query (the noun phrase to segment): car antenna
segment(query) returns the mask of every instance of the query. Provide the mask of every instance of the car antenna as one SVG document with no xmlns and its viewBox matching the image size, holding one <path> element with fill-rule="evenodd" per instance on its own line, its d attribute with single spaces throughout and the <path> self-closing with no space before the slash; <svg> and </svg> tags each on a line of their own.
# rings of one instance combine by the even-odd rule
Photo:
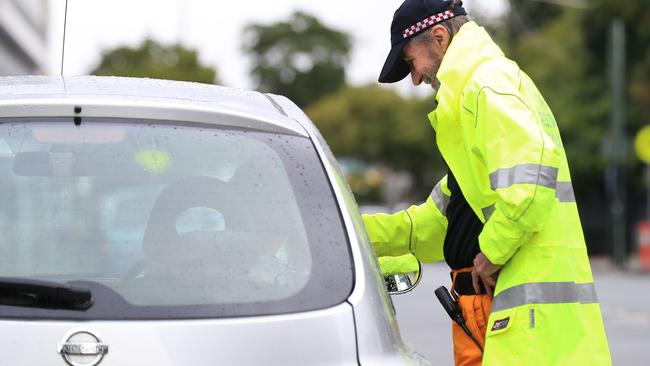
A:
<svg viewBox="0 0 650 366">
<path fill-rule="evenodd" d="M 66 36 L 67 16 L 68 4 L 68 0 L 66 0 L 65 3 L 64 24 L 63 34 L 62 49 L 61 64 L 60 75 L 63 76 L 64 63 L 65 51 L 65 40 Z"/>
</svg>

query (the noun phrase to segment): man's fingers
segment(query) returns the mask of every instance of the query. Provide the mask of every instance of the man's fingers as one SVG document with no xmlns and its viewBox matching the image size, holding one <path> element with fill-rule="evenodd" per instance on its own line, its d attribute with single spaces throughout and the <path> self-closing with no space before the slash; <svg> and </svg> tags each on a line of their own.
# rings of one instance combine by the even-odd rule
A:
<svg viewBox="0 0 650 366">
<path fill-rule="evenodd" d="M 496 287 L 496 280 L 500 266 L 492 264 L 485 256 L 482 252 L 476 255 L 473 261 L 474 267 L 472 273 L 473 286 L 476 293 L 480 293 L 480 280 L 485 288 L 488 295 L 493 296 L 495 285 Z"/>
<path fill-rule="evenodd" d="M 495 274 L 487 276 L 482 274 L 481 278 L 481 282 L 482 281 L 488 295 L 493 296 L 495 285 L 496 287 L 496 283 L 497 275 Z"/>
<path fill-rule="evenodd" d="M 484 282 L 485 283 L 493 287 L 497 286 L 496 285 L 496 280 L 493 276 L 489 275 L 491 276 L 483 276 L 481 277 Z"/>
<path fill-rule="evenodd" d="M 480 259 L 479 259 L 481 254 L 480 253 L 474 258 L 473 263 L 474 267 L 474 271 L 479 272 L 482 266 Z"/>
<path fill-rule="evenodd" d="M 473 287 L 476 294 L 480 293 L 480 286 L 479 282 L 480 278 L 476 270 L 472 270 L 471 274 Z"/>
<path fill-rule="evenodd" d="M 489 283 L 485 279 L 481 278 L 484 286 L 488 295 L 492 297 L 493 295 L 493 291 L 494 285 Z"/>
</svg>

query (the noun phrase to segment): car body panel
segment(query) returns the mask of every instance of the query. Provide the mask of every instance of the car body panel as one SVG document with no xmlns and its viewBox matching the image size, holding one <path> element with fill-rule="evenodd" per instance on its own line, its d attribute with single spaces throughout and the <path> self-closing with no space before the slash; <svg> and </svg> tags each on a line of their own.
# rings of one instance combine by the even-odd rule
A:
<svg viewBox="0 0 650 366">
<path fill-rule="evenodd" d="M 0 342 L 18 352 L 4 351 L 0 364 L 15 365 L 67 365 L 57 351 L 57 345 L 63 342 L 67 332 L 86 329 L 99 337 L 108 347 L 108 352 L 101 362 L 101 366 L 120 365 L 195 365 L 208 364 L 233 365 L 357 365 L 355 345 L 354 323 L 350 304 L 345 303 L 325 310 L 285 315 L 206 320 L 140 321 L 99 321 L 83 322 L 61 321 L 0 321 Z"/>
<path fill-rule="evenodd" d="M 264 94 L 260 93 L 204 84 L 147 79 L 141 79 L 110 77 L 6 77 L 0 79 L 0 117 L 62 117 L 66 116 L 89 117 L 137 118 L 219 124 L 227 126 L 254 129 L 305 136 L 304 129 L 294 120 L 282 115 Z M 224 123 L 217 118 L 221 116 L 229 116 L 228 121 Z M 79 106 L 78 113 L 74 108 Z"/>
</svg>

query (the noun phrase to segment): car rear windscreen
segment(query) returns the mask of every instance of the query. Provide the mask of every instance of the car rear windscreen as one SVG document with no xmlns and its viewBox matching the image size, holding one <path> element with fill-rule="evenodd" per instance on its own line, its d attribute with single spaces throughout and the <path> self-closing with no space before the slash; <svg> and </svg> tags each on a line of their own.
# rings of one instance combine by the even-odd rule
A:
<svg viewBox="0 0 650 366">
<path fill-rule="evenodd" d="M 68 118 L 0 120 L 0 277 L 46 280 L 89 288 L 95 303 L 86 312 L 0 304 L 0 317 L 107 319 L 171 319 L 275 314 L 321 309 L 343 302 L 352 290 L 353 280 L 350 250 L 338 206 L 316 150 L 310 138 L 258 131 L 226 129 L 207 125 L 140 120 L 86 119 L 78 126 Z"/>
</svg>

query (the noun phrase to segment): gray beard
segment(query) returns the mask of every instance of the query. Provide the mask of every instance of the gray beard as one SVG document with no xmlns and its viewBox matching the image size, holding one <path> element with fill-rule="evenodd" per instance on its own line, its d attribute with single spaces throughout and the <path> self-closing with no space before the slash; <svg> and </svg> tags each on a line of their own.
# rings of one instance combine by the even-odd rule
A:
<svg viewBox="0 0 650 366">
<path fill-rule="evenodd" d="M 441 85 L 439 80 L 435 76 L 430 85 L 433 91 L 433 95 L 434 99 L 436 97 Z"/>
</svg>

